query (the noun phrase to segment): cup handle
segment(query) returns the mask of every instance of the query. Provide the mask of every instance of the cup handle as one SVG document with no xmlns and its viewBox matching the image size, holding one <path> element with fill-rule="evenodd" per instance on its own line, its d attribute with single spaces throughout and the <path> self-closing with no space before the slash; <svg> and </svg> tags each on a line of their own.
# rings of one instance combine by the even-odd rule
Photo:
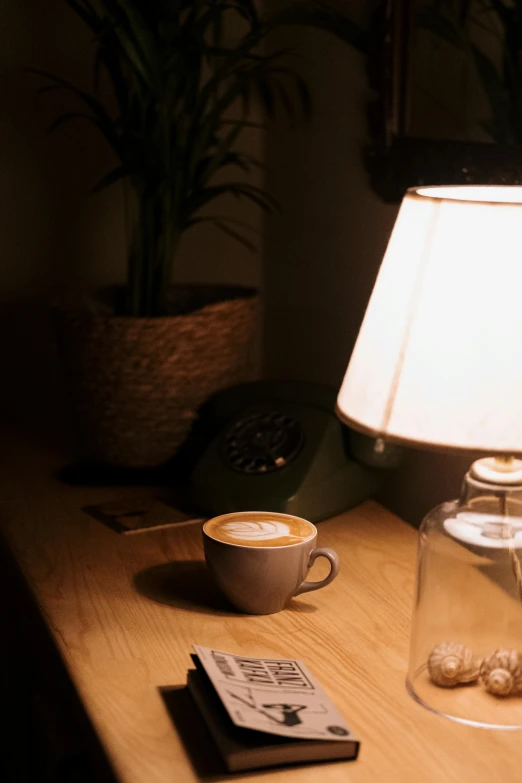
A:
<svg viewBox="0 0 522 783">
<path fill-rule="evenodd" d="M 308 567 L 311 568 L 316 559 L 322 556 L 328 559 L 331 567 L 330 572 L 326 578 L 322 580 L 313 582 L 305 581 L 301 584 L 295 594 L 296 595 L 316 590 L 326 586 L 332 582 L 338 574 L 340 566 L 338 554 L 330 548 L 326 547 L 320 547 L 315 549 L 311 552 Z"/>
</svg>

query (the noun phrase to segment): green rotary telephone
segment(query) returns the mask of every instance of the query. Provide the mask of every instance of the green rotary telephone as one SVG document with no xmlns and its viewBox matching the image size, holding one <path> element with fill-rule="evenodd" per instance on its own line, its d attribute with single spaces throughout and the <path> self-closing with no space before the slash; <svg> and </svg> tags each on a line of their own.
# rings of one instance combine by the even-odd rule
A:
<svg viewBox="0 0 522 783">
<path fill-rule="evenodd" d="M 336 391 L 327 387 L 306 383 L 261 381 L 232 388 L 213 396 L 202 408 L 194 430 L 197 454 L 191 476 L 191 493 L 195 503 L 207 513 L 213 515 L 244 510 L 262 510 L 289 513 L 314 521 L 325 519 L 356 505 L 375 493 L 382 478 L 382 471 L 397 466 L 403 450 L 387 443 L 378 450 L 374 440 L 350 430 L 338 420 L 335 414 Z"/>
</svg>

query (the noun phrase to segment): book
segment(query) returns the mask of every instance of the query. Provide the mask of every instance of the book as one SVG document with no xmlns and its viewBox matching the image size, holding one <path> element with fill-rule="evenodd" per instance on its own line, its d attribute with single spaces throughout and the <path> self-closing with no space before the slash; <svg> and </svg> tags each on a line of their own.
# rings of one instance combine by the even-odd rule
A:
<svg viewBox="0 0 522 783">
<path fill-rule="evenodd" d="M 291 659 L 271 659 L 247 658 L 202 647 L 195 647 L 196 654 L 192 656 L 195 668 L 188 671 L 187 686 L 199 713 L 203 719 L 228 770 L 232 772 L 290 764 L 358 758 L 359 742 L 340 713 L 302 662 Z"/>
</svg>

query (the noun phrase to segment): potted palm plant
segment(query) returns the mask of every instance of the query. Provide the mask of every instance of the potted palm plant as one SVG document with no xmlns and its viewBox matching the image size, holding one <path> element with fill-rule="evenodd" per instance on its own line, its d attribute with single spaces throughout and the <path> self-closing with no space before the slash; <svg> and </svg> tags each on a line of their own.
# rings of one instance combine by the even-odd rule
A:
<svg viewBox="0 0 522 783">
<path fill-rule="evenodd" d="M 91 458 L 107 463 L 131 466 L 152 466 L 171 458 L 185 437 L 200 405 L 214 391 L 247 378 L 251 338 L 257 327 L 257 293 L 246 289 L 170 285 L 180 239 L 187 230 L 209 219 L 220 229 L 251 249 L 248 227 L 231 217 L 209 214 L 208 207 L 224 194 L 230 194 L 270 213 L 277 207 L 268 192 L 244 178 L 260 163 L 240 150 L 241 133 L 254 125 L 251 110 L 253 100 L 270 116 L 276 111 L 309 113 L 309 96 L 306 84 L 292 68 L 288 51 L 264 48 L 269 35 L 281 25 L 300 24 L 322 28 L 363 51 L 366 39 L 359 27 L 322 2 L 299 2 L 274 16 L 261 15 L 254 0 L 64 0 L 93 32 L 96 82 L 107 87 L 87 93 L 61 77 L 42 71 L 36 72 L 50 81 L 43 89 L 64 89 L 78 98 L 79 109 L 57 118 L 54 127 L 74 118 L 86 119 L 104 136 L 117 158 L 117 165 L 95 186 L 98 190 L 122 181 L 126 184 L 130 240 L 126 285 L 80 308 L 57 310 L 58 333 L 86 451 Z M 241 30 L 230 40 L 231 23 Z M 243 174 L 239 180 L 231 174 L 235 167 Z"/>
</svg>

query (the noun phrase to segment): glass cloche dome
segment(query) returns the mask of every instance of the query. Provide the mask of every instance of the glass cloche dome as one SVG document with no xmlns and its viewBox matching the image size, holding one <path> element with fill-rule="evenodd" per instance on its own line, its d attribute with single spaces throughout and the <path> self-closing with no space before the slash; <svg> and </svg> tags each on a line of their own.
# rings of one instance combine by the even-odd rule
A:
<svg viewBox="0 0 522 783">
<path fill-rule="evenodd" d="M 427 515 L 420 529 L 417 588 L 413 620 L 407 688 L 416 700 L 433 711 L 464 723 L 490 728 L 521 729 L 522 724 L 522 477 L 510 474 L 510 483 L 498 483 L 498 458 L 493 471 L 488 471 L 487 460 L 477 461 L 465 477 L 460 500 L 441 504 Z"/>
</svg>

